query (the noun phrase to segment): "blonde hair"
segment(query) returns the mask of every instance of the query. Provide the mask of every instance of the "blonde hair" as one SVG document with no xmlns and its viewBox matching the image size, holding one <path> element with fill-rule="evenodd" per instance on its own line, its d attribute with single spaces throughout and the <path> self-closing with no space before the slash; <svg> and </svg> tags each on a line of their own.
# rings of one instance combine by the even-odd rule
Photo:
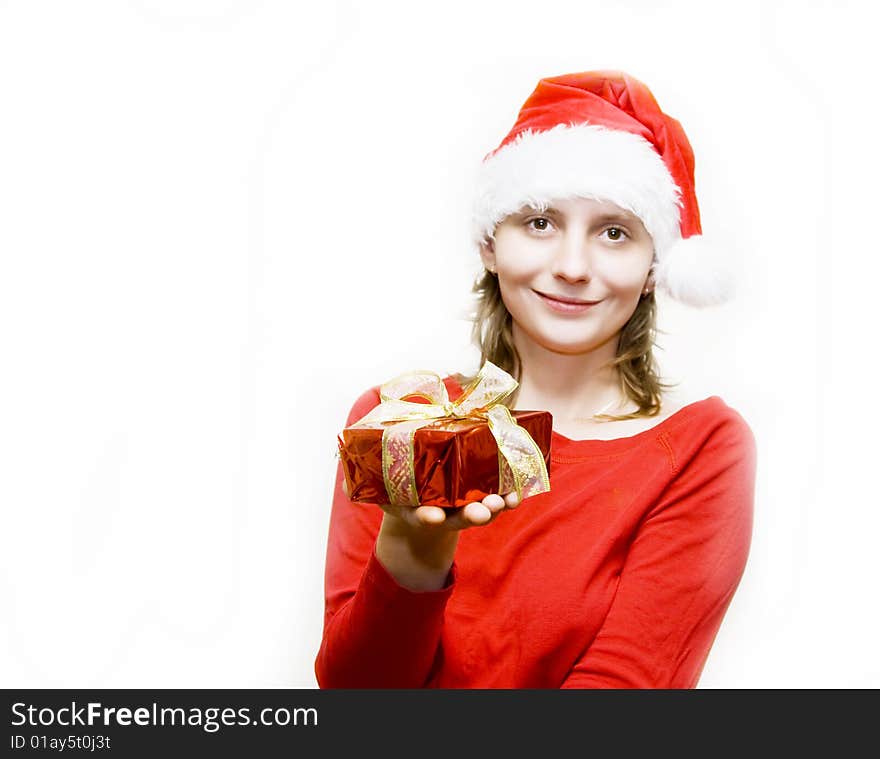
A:
<svg viewBox="0 0 880 759">
<path fill-rule="evenodd" d="M 656 300 L 653 292 L 641 298 L 634 312 L 621 331 L 615 358 L 605 365 L 616 368 L 622 394 L 638 405 L 638 410 L 626 415 L 599 414 L 594 418 L 610 421 L 656 416 L 661 412 L 662 391 L 677 386 L 661 381 L 652 351 L 658 331 L 656 324 Z M 512 318 L 503 301 L 497 276 L 485 270 L 473 285 L 472 292 L 477 295 L 475 311 L 469 316 L 472 323 L 472 340 L 481 352 L 480 367 L 487 359 L 521 381 L 522 376 L 521 360 L 513 341 Z M 453 377 L 464 387 L 475 377 L 458 374 Z M 519 389 L 503 402 L 510 408 L 515 407 Z"/>
</svg>

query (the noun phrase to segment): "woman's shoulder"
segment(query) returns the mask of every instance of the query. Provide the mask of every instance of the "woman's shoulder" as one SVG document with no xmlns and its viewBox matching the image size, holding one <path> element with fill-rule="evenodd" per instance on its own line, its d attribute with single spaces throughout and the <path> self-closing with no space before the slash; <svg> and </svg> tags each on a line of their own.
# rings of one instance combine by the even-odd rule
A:
<svg viewBox="0 0 880 759">
<path fill-rule="evenodd" d="M 381 399 L 379 390 L 381 386 L 377 385 L 369 388 L 360 394 L 351 406 L 345 425 L 347 427 L 352 425 L 368 413 L 380 403 Z"/>
<path fill-rule="evenodd" d="M 729 401 L 718 394 L 706 396 L 693 396 L 688 399 L 679 398 L 670 402 L 666 428 L 667 437 L 671 439 L 678 437 L 703 441 L 711 440 L 738 447 L 754 448 L 755 444 L 754 434 L 750 425 L 735 403 Z"/>
<path fill-rule="evenodd" d="M 718 394 L 707 397 L 698 403 L 698 408 L 702 418 L 711 420 L 721 426 L 742 429 L 750 429 L 748 423 L 735 402 L 730 402 Z"/>
<path fill-rule="evenodd" d="M 738 517 L 748 518 L 751 510 L 757 466 L 758 452 L 755 436 L 750 425 L 735 403 L 727 401 L 719 395 L 711 395 L 691 405 L 687 421 L 670 427 L 663 439 L 675 477 L 680 479 L 684 492 L 696 495 L 704 491 L 697 483 L 710 485 L 710 492 L 731 494 L 729 498 L 711 498 L 716 503 L 715 514 L 725 510 L 724 502 L 728 504 L 728 516 L 734 514 Z"/>
</svg>

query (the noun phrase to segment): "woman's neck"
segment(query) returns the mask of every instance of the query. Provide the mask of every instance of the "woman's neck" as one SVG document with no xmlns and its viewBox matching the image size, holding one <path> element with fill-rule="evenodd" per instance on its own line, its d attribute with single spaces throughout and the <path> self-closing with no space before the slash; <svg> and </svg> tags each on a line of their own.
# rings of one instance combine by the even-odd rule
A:
<svg viewBox="0 0 880 759">
<path fill-rule="evenodd" d="M 515 408 L 548 410 L 560 421 L 588 420 L 592 415 L 605 409 L 606 413 L 628 413 L 633 405 L 621 391 L 617 368 L 603 366 L 615 357 L 616 339 L 587 354 L 561 354 L 550 351 L 527 340 L 518 341 L 517 347 L 521 360 L 521 376 Z"/>
</svg>

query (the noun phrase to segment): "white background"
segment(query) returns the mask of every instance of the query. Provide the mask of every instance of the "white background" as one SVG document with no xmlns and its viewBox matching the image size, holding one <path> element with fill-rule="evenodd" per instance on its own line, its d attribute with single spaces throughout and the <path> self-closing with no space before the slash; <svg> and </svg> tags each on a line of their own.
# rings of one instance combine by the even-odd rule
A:
<svg viewBox="0 0 880 759">
<path fill-rule="evenodd" d="M 869 3 L 742 2 L 580 2 L 314 3 L 194 0 L 0 2 L 0 670 L 3 687 L 316 687 L 312 665 L 321 638 L 323 564 L 337 435 L 356 395 L 402 371 L 424 367 L 442 373 L 477 369 L 466 320 L 478 263 L 467 248 L 467 200 L 471 171 L 506 133 L 539 77 L 592 69 L 619 68 L 646 82 L 666 112 L 681 120 L 694 146 L 704 234 L 730 250 L 742 279 L 739 299 L 721 308 L 693 310 L 661 297 L 661 370 L 695 399 L 718 394 L 747 418 L 759 444 L 755 523 L 750 562 L 703 672 L 700 688 L 880 687 L 875 443 L 877 358 L 873 326 L 878 296 L 876 30 Z"/>
</svg>

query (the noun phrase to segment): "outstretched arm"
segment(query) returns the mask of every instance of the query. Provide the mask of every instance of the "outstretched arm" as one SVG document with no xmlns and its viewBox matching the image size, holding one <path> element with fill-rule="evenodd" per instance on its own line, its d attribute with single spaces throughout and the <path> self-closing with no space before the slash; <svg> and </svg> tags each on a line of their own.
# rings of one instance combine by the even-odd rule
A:
<svg viewBox="0 0 880 759">
<path fill-rule="evenodd" d="M 336 474 L 325 569 L 325 616 L 323 640 L 314 666 L 320 687 L 373 688 L 416 688 L 426 685 L 438 651 L 446 604 L 454 586 L 455 570 L 453 560 L 460 530 L 490 524 L 504 509 L 517 507 L 516 493 L 502 497 L 495 493 L 448 514 L 439 507 L 393 507 L 351 502 L 345 492 L 341 462 Z M 380 401 L 374 389 L 361 396 L 352 409 L 346 424 L 353 424 Z"/>
</svg>

